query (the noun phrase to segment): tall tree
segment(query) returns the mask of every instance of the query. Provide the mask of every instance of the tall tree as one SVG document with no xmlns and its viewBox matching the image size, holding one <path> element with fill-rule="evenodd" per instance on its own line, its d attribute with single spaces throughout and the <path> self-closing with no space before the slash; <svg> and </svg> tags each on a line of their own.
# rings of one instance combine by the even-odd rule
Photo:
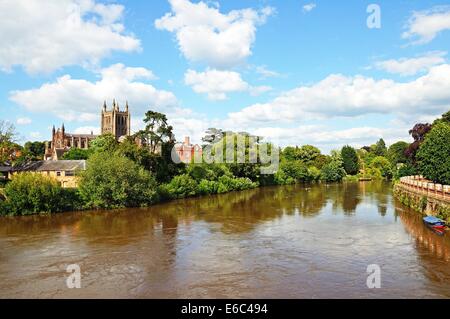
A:
<svg viewBox="0 0 450 319">
<path fill-rule="evenodd" d="M 378 156 L 385 156 L 387 151 L 387 148 L 384 140 L 381 138 L 375 145 L 374 153 Z"/>
<path fill-rule="evenodd" d="M 416 154 L 425 138 L 425 137 L 431 129 L 432 127 L 433 126 L 427 123 L 423 124 L 424 123 L 417 123 L 409 132 L 409 134 L 413 137 L 414 141 L 414 142 L 409 145 L 405 152 L 406 155 L 414 164 L 416 159 Z"/>
<path fill-rule="evenodd" d="M 405 152 L 409 145 L 408 143 L 403 141 L 400 141 L 395 143 L 390 146 L 387 153 L 387 157 L 391 163 L 392 165 L 396 165 L 400 163 L 407 163 L 408 159 Z"/>
<path fill-rule="evenodd" d="M 352 147 L 348 145 L 347 145 L 342 148 L 341 153 L 343 164 L 343 166 L 347 174 L 351 175 L 355 175 L 358 173 L 359 169 L 359 161 L 358 156 L 356 150 Z"/>
<path fill-rule="evenodd" d="M 0 163 L 4 163 L 8 161 L 13 161 L 17 158 L 18 152 L 22 147 L 15 143 L 17 135 L 14 125 L 8 121 L 0 120 Z"/>
<path fill-rule="evenodd" d="M 139 131 L 136 135 L 141 139 L 143 144 L 149 147 L 151 153 L 155 153 L 159 146 L 164 147 L 163 143 L 164 144 L 174 144 L 173 126 L 168 125 L 167 118 L 165 114 L 152 111 L 148 111 L 145 115 L 144 122 L 146 125 L 144 129 Z"/>
<path fill-rule="evenodd" d="M 26 142 L 24 145 L 24 156 L 31 160 L 39 160 L 43 159 L 44 154 L 45 150 L 45 142 L 36 141 L 34 142 Z"/>
<path fill-rule="evenodd" d="M 416 155 L 419 172 L 425 177 L 435 182 L 450 185 L 450 125 L 442 122 L 433 126 L 432 130 L 427 134 Z"/>
<path fill-rule="evenodd" d="M 203 142 L 207 144 L 213 144 L 219 141 L 223 138 L 225 133 L 220 129 L 214 128 L 208 128 L 205 133 L 205 135 L 202 139 Z"/>
</svg>

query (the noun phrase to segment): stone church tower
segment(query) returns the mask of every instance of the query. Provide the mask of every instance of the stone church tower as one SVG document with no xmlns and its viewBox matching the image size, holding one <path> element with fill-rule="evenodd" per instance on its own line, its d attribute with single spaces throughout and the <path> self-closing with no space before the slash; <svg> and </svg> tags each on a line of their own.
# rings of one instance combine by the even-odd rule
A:
<svg viewBox="0 0 450 319">
<path fill-rule="evenodd" d="M 113 134 L 118 141 L 121 136 L 130 136 L 130 115 L 128 106 L 128 102 L 126 102 L 125 111 L 120 111 L 118 102 L 117 104 L 114 98 L 112 106 L 112 110 L 108 111 L 107 108 L 106 101 L 104 102 L 102 111 L 101 116 L 101 134 Z"/>
</svg>

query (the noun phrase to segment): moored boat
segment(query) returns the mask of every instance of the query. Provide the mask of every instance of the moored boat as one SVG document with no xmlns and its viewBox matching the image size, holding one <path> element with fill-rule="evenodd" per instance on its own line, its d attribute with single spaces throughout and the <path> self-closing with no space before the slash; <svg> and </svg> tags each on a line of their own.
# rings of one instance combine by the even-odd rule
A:
<svg viewBox="0 0 450 319">
<path fill-rule="evenodd" d="M 445 230 L 446 226 L 446 222 L 443 220 L 433 216 L 427 216 L 423 218 L 424 223 L 428 226 L 436 230 L 440 230 L 441 231 Z"/>
</svg>

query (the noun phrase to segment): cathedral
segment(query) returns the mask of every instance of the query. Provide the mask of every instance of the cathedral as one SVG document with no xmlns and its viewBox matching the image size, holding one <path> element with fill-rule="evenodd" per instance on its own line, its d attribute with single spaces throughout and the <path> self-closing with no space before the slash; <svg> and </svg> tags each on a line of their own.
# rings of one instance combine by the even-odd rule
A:
<svg viewBox="0 0 450 319">
<path fill-rule="evenodd" d="M 73 134 L 65 132 L 65 128 L 63 123 L 62 127 L 57 129 L 57 131 L 53 125 L 51 142 L 47 142 L 44 156 L 45 160 L 61 160 L 63 155 L 72 148 L 88 149 L 90 141 L 94 140 L 99 135 L 94 135 L 91 130 L 91 134 Z M 113 134 L 118 141 L 123 137 L 130 136 L 130 125 L 131 117 L 129 112 L 128 103 L 126 103 L 125 110 L 121 111 L 117 102 L 113 99 L 112 109 L 108 111 L 106 101 L 104 102 L 101 114 L 101 134 Z"/>
</svg>

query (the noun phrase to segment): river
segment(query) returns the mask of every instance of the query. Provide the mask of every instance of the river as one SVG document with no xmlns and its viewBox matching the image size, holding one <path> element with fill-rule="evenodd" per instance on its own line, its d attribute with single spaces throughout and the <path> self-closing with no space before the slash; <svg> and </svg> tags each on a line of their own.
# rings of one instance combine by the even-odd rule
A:
<svg viewBox="0 0 450 319">
<path fill-rule="evenodd" d="M 143 209 L 63 213 L 50 216 L 9 217 L 0 219 L 0 298 L 95 298 L 309 298 L 450 298 L 450 235 L 438 236 L 422 224 L 421 217 L 393 199 L 391 184 L 383 182 L 369 182 L 328 185 L 269 187 L 208 197 L 185 199 L 157 205 Z M 78 264 L 81 270 L 81 289 L 70 289 L 66 287 L 67 267 L 71 264 Z M 368 289 L 367 284 L 367 265 L 378 264 L 381 270 L 381 289 Z"/>
</svg>

